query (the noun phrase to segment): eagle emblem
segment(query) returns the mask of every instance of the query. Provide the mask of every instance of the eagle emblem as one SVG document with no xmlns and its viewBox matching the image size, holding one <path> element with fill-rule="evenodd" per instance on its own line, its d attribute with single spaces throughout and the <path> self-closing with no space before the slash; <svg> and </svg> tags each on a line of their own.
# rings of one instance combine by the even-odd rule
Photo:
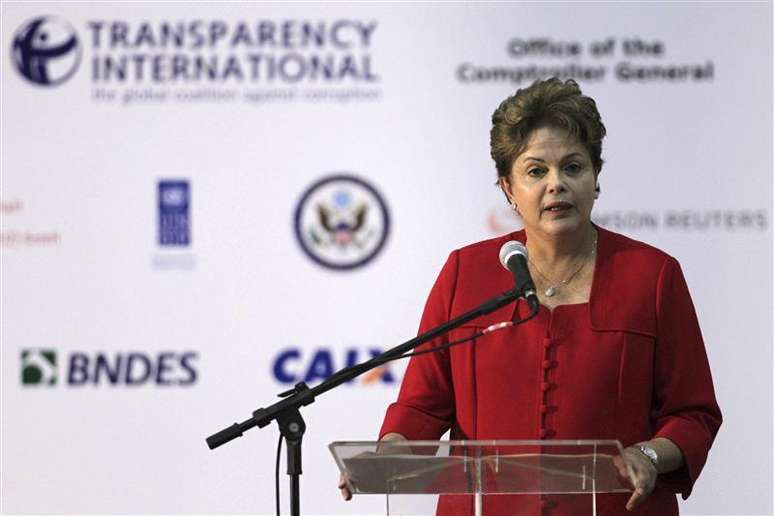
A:
<svg viewBox="0 0 774 516">
<path fill-rule="evenodd" d="M 389 229 L 389 215 L 383 199 L 373 186 L 362 179 L 349 175 L 334 175 L 322 179 L 313 184 L 304 194 L 298 204 L 295 215 L 295 226 L 296 234 L 303 250 L 317 263 L 328 268 L 339 270 L 353 269 L 370 261 L 384 247 Z"/>
<path fill-rule="evenodd" d="M 359 249 L 363 249 L 367 243 L 368 239 L 373 235 L 373 231 L 368 231 L 366 224 L 368 212 L 368 206 L 362 202 L 352 207 L 348 206 L 337 207 L 321 203 L 317 204 L 317 211 L 319 226 L 310 228 L 311 236 L 317 245 L 328 246 L 336 246 L 343 248 L 350 246 L 354 246 Z"/>
</svg>

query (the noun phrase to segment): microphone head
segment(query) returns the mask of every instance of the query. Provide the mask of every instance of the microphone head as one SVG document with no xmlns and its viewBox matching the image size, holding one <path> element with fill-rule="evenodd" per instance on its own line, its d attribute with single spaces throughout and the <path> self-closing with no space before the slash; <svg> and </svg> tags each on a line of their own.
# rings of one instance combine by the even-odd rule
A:
<svg viewBox="0 0 774 516">
<path fill-rule="evenodd" d="M 499 259 L 504 268 L 510 270 L 508 267 L 508 262 L 513 255 L 518 254 L 522 255 L 526 261 L 528 258 L 528 250 L 524 244 L 515 240 L 511 240 L 502 245 L 499 254 Z"/>
</svg>

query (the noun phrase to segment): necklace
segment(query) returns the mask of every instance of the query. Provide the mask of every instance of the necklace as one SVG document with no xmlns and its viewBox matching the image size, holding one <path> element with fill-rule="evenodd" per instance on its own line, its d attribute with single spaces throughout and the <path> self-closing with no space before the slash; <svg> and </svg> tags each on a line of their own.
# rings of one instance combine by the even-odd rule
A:
<svg viewBox="0 0 774 516">
<path fill-rule="evenodd" d="M 559 283 L 554 285 L 550 285 L 551 281 L 537 266 L 532 260 L 528 259 L 529 263 L 533 266 L 540 276 L 549 283 L 549 285 L 544 292 L 545 297 L 552 297 L 557 293 L 558 289 L 567 284 L 585 267 L 589 260 L 585 259 L 581 265 L 570 275 L 565 279 Z M 595 238 L 593 246 L 588 256 L 589 259 L 595 255 L 597 244 L 597 239 Z"/>
</svg>

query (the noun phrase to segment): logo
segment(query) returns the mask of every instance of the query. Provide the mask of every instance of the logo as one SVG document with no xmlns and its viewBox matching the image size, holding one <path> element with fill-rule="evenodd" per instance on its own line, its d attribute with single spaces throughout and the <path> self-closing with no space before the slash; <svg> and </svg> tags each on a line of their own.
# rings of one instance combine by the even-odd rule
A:
<svg viewBox="0 0 774 516">
<path fill-rule="evenodd" d="M 10 40 L 9 56 L 20 74 L 28 81 L 39 86 L 56 86 L 70 79 L 82 65 L 88 69 L 79 83 L 91 82 L 91 101 L 101 104 L 143 105 L 167 103 L 242 102 L 261 104 L 272 102 L 373 102 L 382 99 L 381 78 L 373 51 L 377 39 L 378 21 L 373 19 L 338 18 L 318 19 L 296 18 L 206 19 L 184 20 L 159 18 L 154 20 L 93 17 L 82 21 L 77 30 L 68 22 L 55 16 L 38 16 L 21 25 Z"/>
<path fill-rule="evenodd" d="M 189 246 L 191 240 L 190 229 L 190 191 L 189 182 L 185 180 L 161 180 L 158 184 L 158 245 L 163 246 Z"/>
<path fill-rule="evenodd" d="M 709 231 L 764 231 L 770 226 L 770 216 L 766 209 L 742 208 L 740 209 L 723 209 L 692 210 L 680 209 L 652 210 L 639 210 L 629 209 L 623 210 L 593 211 L 591 218 L 594 223 L 607 229 L 625 232 L 656 231 L 684 231 L 688 232 Z M 509 208 L 499 206 L 491 209 L 487 218 L 487 226 L 491 234 L 500 235 L 521 229 L 523 225 L 521 218 Z"/>
<path fill-rule="evenodd" d="M 54 17 L 40 17 L 32 20 L 21 27 L 14 36 L 12 48 L 12 59 L 17 69 L 25 78 L 33 83 L 44 86 L 53 86 L 61 84 L 70 78 L 77 70 L 81 57 L 81 50 L 75 30 L 69 23 Z"/>
<path fill-rule="evenodd" d="M 27 349 L 21 351 L 21 379 L 22 385 L 46 385 L 51 386 L 56 384 L 58 379 L 57 368 L 57 356 L 55 350 L 45 349 Z"/>
<path fill-rule="evenodd" d="M 50 386 L 57 385 L 60 375 L 58 365 L 63 366 L 62 384 L 71 387 L 90 385 L 131 386 L 153 385 L 162 386 L 190 386 L 197 381 L 197 371 L 194 363 L 198 357 L 198 353 L 192 351 L 178 352 L 160 352 L 153 354 L 138 352 L 116 352 L 112 353 L 75 351 L 60 355 L 64 358 L 59 365 L 56 351 L 49 349 L 26 349 L 21 351 L 21 383 L 25 386 L 43 385 Z"/>
<path fill-rule="evenodd" d="M 283 384 L 292 385 L 301 381 L 308 383 L 317 383 L 328 379 L 338 370 L 352 366 L 380 355 L 382 350 L 375 348 L 362 349 L 356 348 L 349 348 L 338 352 L 328 348 L 320 348 L 313 350 L 307 350 L 297 347 L 291 347 L 280 352 L 274 360 L 272 370 L 275 380 Z M 362 385 L 372 385 L 377 383 L 390 384 L 396 383 L 396 379 L 386 364 L 369 371 L 358 377 L 355 381 Z"/>
<path fill-rule="evenodd" d="M 382 197 L 375 188 L 364 180 L 351 175 L 340 175 L 328 176 L 314 183 L 305 191 L 297 205 L 294 218 L 295 233 L 302 250 L 317 264 L 330 269 L 343 271 L 358 268 L 368 263 L 383 249 L 389 233 L 390 221 L 388 209 Z"/>
</svg>

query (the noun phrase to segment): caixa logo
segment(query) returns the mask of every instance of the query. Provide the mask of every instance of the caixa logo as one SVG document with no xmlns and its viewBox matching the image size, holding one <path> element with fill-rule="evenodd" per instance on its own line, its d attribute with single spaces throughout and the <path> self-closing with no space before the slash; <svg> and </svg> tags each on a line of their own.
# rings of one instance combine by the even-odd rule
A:
<svg viewBox="0 0 774 516">
<path fill-rule="evenodd" d="M 53 86 L 61 84 L 70 78 L 76 71 L 81 59 L 81 48 L 75 29 L 66 21 L 53 17 L 47 16 L 33 19 L 27 22 L 18 29 L 14 36 L 11 54 L 12 60 L 16 68 L 21 75 L 34 84 L 45 86 Z"/>
<path fill-rule="evenodd" d="M 189 386 L 195 383 L 198 375 L 196 367 L 198 353 L 192 351 L 147 353 L 141 352 L 91 352 L 71 351 L 63 354 L 53 349 L 22 349 L 21 354 L 21 382 L 23 386 L 55 386 L 59 384 L 70 386 L 141 386 L 145 385 L 168 386 Z"/>
<path fill-rule="evenodd" d="M 329 348 L 307 349 L 292 347 L 283 350 L 277 355 L 273 363 L 273 376 L 279 383 L 291 385 L 301 381 L 311 384 L 321 382 L 332 376 L 336 371 L 370 359 L 381 354 L 382 350 L 374 348 L 350 348 L 335 351 Z M 361 385 L 384 384 L 394 384 L 397 380 L 386 364 L 365 373 L 355 381 Z"/>
</svg>

